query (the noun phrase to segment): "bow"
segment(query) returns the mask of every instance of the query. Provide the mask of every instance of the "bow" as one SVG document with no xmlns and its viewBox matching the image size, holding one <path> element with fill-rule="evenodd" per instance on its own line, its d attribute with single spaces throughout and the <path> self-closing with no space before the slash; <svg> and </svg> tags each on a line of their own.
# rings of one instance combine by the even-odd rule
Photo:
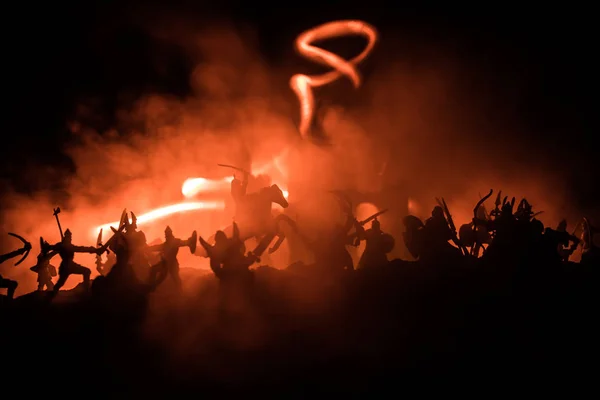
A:
<svg viewBox="0 0 600 400">
<path fill-rule="evenodd" d="M 490 189 L 490 192 L 485 196 L 479 200 L 474 209 L 474 217 L 476 220 L 478 212 L 478 211 L 481 206 L 493 193 L 493 189 Z"/>
<path fill-rule="evenodd" d="M 450 213 L 444 198 L 440 199 L 436 198 L 436 201 L 441 208 L 442 208 L 444 213 L 446 217 L 447 222 L 452 233 L 456 239 L 457 245 L 464 255 L 468 255 L 468 251 L 460 242 L 457 235 L 457 231 L 452 217 Z"/>
<path fill-rule="evenodd" d="M 22 241 L 24 245 L 23 249 L 26 249 L 25 253 L 21 259 L 16 263 L 15 262 L 15 266 L 17 266 L 23 262 L 26 259 L 30 252 L 31 248 L 31 244 L 25 239 L 21 236 L 17 234 L 10 232 L 8 234 Z"/>
</svg>

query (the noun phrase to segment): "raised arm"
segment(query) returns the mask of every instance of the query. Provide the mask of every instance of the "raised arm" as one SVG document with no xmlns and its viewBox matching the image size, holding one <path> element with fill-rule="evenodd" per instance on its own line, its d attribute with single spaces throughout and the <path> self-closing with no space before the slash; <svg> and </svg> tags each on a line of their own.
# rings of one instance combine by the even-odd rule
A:
<svg viewBox="0 0 600 400">
<path fill-rule="evenodd" d="M 206 251 L 210 258 L 213 250 L 213 247 L 200 236 L 199 238 L 199 242 L 201 245 Z"/>
<path fill-rule="evenodd" d="M 85 253 L 96 254 L 103 248 L 98 248 L 90 246 L 73 246 L 73 249 L 75 253 Z"/>
<path fill-rule="evenodd" d="M 158 252 L 162 251 L 164 247 L 164 243 L 161 243 L 159 244 L 148 246 L 148 251 L 151 252 Z M 178 244 L 179 246 L 179 243 Z"/>
</svg>

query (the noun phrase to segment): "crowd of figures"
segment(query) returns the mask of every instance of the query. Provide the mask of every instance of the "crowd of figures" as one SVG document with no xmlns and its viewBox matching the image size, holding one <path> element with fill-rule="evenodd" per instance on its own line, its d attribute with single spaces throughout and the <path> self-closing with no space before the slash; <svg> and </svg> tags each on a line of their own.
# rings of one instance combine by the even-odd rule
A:
<svg viewBox="0 0 600 400">
<path fill-rule="evenodd" d="M 347 247 L 366 243 L 365 250 L 357 265 L 358 269 L 389 266 L 388 254 L 393 250 L 395 242 L 392 236 L 382 231 L 378 217 L 384 210 L 363 221 L 356 220 L 351 203 L 341 192 L 332 192 L 338 199 L 346 220 L 344 224 L 339 224 L 310 238 L 306 232 L 302 232 L 295 221 L 284 213 L 273 216 L 271 206 L 275 203 L 287 209 L 288 203 L 281 189 L 276 185 L 267 186 L 253 193 L 247 193 L 249 174 L 245 173 L 242 179 L 235 178 L 231 185 L 231 193 L 236 205 L 235 223 L 207 240 L 197 236 L 196 231 L 186 240 L 176 238 L 171 228 L 166 226 L 164 243 L 148 245 L 145 234 L 138 229 L 136 216 L 132 211 L 130 219 L 126 210 L 122 213 L 119 227 L 112 228 L 112 236 L 103 245 L 101 231 L 96 246 L 80 246 L 73 244 L 71 230 L 61 231 L 62 241 L 52 245 L 40 238 L 41 251 L 32 270 L 38 275 L 38 290 L 50 292 L 50 299 L 60 290 L 71 275 L 82 275 L 84 288 L 99 293 L 113 293 L 134 290 L 150 293 L 169 276 L 180 289 L 179 264 L 177 258 L 179 248 L 188 246 L 192 253 L 196 253 L 196 245 L 200 242 L 201 250 L 210 260 L 210 267 L 222 284 L 251 285 L 253 274 L 250 268 L 258 262 L 265 251 L 275 252 L 285 239 L 284 225 L 313 253 L 314 264 L 293 263 L 287 269 L 325 274 L 348 274 L 356 269 Z M 581 263 L 588 264 L 598 263 L 598 248 L 594 245 L 593 236 L 597 231 L 586 218 L 569 234 L 564 219 L 555 229 L 544 226 L 526 199 L 521 200 L 515 208 L 515 197 L 510 200 L 498 193 L 493 210 L 489 213 L 483 203 L 493 195 L 492 190 L 475 205 L 473 220 L 457 229 L 444 199 L 436 199 L 438 204 L 425 222 L 412 215 L 404 217 L 405 231 L 403 241 L 410 252 L 420 263 L 430 265 L 485 262 L 500 264 L 513 263 L 524 260 L 546 265 L 566 263 L 577 248 L 581 246 Z M 96 269 L 101 275 L 90 284 L 91 269 L 74 262 L 75 252 L 96 254 Z M 20 236 L 10 233 L 24 242 L 23 248 L 1 256 L 1 262 L 20 255 L 25 255 L 17 264 L 23 262 L 32 245 Z M 0 277 L 0 287 L 6 288 L 8 298 L 13 297 L 17 282 Z M 245 242 L 255 237 L 259 244 L 251 251 L 246 251 Z M 57 271 L 50 261 L 57 255 L 62 259 Z M 102 261 L 101 256 L 108 252 L 107 261 Z M 370 228 L 364 228 L 370 221 Z M 269 247 L 277 236 L 277 241 Z"/>
<path fill-rule="evenodd" d="M 280 188 L 264 181 L 253 192 L 248 191 L 248 174 L 232 181 L 232 195 L 235 205 L 235 223 L 205 239 L 194 232 L 186 239 L 179 239 L 168 226 L 162 241 L 147 243 L 146 236 L 138 227 L 136 214 L 123 210 L 119 225 L 111 228 L 111 236 L 103 241 L 101 232 L 94 246 L 77 246 L 68 228 L 58 243 L 50 244 L 40 237 L 40 252 L 31 270 L 38 275 L 38 291 L 1 303 L 0 344 L 11 343 L 6 359 L 26 364 L 53 343 L 60 347 L 61 356 L 83 365 L 70 372 L 79 379 L 88 379 L 89 371 L 103 377 L 106 389 L 124 383 L 137 393 L 142 387 L 153 393 L 158 385 L 177 386 L 182 382 L 200 387 L 220 381 L 219 394 L 234 381 L 247 386 L 297 385 L 299 375 L 316 387 L 329 384 L 354 392 L 356 388 L 346 382 L 383 381 L 395 382 L 405 371 L 423 371 L 429 378 L 436 367 L 442 376 L 453 371 L 471 379 L 477 372 L 490 376 L 491 369 L 516 370 L 515 358 L 526 375 L 534 368 L 563 373 L 561 365 L 585 365 L 578 355 L 587 354 L 598 336 L 590 315 L 597 303 L 598 247 L 594 245 L 595 227 L 585 218 L 569 231 L 564 220 L 556 227 L 544 227 L 529 201 L 495 195 L 495 203 L 488 209 L 484 203 L 495 194 L 491 191 L 474 205 L 472 221 L 457 228 L 444 198 L 440 199 L 427 220 L 405 216 L 402 242 L 415 260 L 389 259 L 396 242 L 379 221 L 385 209 L 362 221 L 354 216 L 351 201 L 342 192 L 332 191 L 344 218 L 317 231 L 301 225 Z M 194 290 L 183 291 L 177 256 L 183 246 L 196 255 L 207 257 L 215 279 L 186 280 Z M 285 239 L 291 248 L 302 248 L 313 255 L 310 262 L 292 262 L 285 270 L 265 266 L 269 253 L 276 252 Z M 91 269 L 74 262 L 74 254 L 95 253 L 98 276 L 91 281 Z M 23 248 L 1 256 L 1 262 L 20 256 L 19 266 L 33 247 L 24 237 L 10 234 L 24 242 Z M 60 290 L 71 275 L 81 275 L 84 282 L 71 291 Z M 0 284 L 12 297 L 18 283 L 2 277 Z M 351 250 L 363 242 L 365 251 L 354 264 Z M 149 332 L 157 332 L 160 350 L 145 335 Z M 57 269 L 51 264 L 54 257 L 62 259 Z M 574 254 L 581 256 L 578 262 L 569 261 Z M 13 368 L 16 377 L 24 369 Z M 256 245 L 249 251 L 245 248 L 254 241 Z M 271 210 L 278 203 L 284 210 Z"/>
</svg>

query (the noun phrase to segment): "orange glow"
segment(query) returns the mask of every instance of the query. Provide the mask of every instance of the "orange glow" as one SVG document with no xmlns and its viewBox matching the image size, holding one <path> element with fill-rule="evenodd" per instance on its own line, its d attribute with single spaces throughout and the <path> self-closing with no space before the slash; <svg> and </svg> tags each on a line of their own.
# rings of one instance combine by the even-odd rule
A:
<svg viewBox="0 0 600 400">
<path fill-rule="evenodd" d="M 211 180 L 204 178 L 200 177 L 198 178 L 190 178 L 186 179 L 182 186 L 181 190 L 184 197 L 189 198 L 193 197 L 199 193 L 204 192 L 209 192 L 228 191 L 230 188 L 230 184 L 234 177 L 227 177 L 220 180 Z"/>
<path fill-rule="evenodd" d="M 165 217 L 173 214 L 198 210 L 223 210 L 225 207 L 225 200 L 193 202 L 184 202 L 157 208 L 137 217 L 137 222 L 139 226 Z M 200 193 L 229 193 L 230 189 L 230 184 L 234 177 L 231 176 L 220 179 L 209 179 L 201 177 L 195 177 L 186 179 L 182 185 L 181 192 L 186 199 L 191 199 Z M 270 163 L 265 164 L 253 170 L 253 174 L 260 174 L 264 173 L 273 167 L 281 171 L 283 167 L 283 163 L 282 159 L 287 154 L 288 150 L 286 149 Z M 110 227 L 118 227 L 119 221 L 115 221 L 95 227 L 92 231 L 92 235 L 96 236 L 100 229 L 104 229 L 104 233 L 110 231 Z M 278 182 L 277 184 L 282 188 L 283 194 L 286 199 L 289 197 L 289 193 Z"/>
<path fill-rule="evenodd" d="M 225 205 L 223 201 L 209 201 L 207 202 L 185 202 L 162 207 L 153 210 L 137 217 L 137 224 L 140 225 L 177 213 L 198 210 L 215 210 L 224 209 Z M 119 224 L 119 221 L 115 221 L 94 228 L 93 235 L 97 235 L 102 228 L 105 231 L 109 231 L 111 226 L 117 228 Z"/>
<path fill-rule="evenodd" d="M 300 54 L 313 61 L 331 67 L 334 71 L 319 75 L 311 75 L 297 74 L 291 77 L 290 86 L 297 96 L 300 103 L 300 123 L 299 130 L 302 137 L 306 137 L 314 114 L 314 96 L 311 89 L 329 84 L 344 76 L 351 80 L 355 88 L 360 87 L 361 81 L 359 73 L 356 69 L 356 65 L 364 60 L 371 52 L 378 38 L 377 30 L 372 26 L 364 22 L 356 20 L 341 20 L 327 23 L 303 32 L 296 40 L 296 49 Z M 348 35 L 359 35 L 368 38 L 368 44 L 362 52 L 351 60 L 347 61 L 332 53 L 314 46 L 312 42 Z"/>
<path fill-rule="evenodd" d="M 408 202 L 408 213 L 416 216 L 420 216 L 422 211 L 420 204 L 414 199 L 409 197 Z"/>
</svg>

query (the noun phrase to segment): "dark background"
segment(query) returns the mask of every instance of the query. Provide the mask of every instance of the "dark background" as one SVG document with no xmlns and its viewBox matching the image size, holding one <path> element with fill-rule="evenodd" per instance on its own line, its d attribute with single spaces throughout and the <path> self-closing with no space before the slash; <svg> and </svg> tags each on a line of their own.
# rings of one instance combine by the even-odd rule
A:
<svg viewBox="0 0 600 400">
<path fill-rule="evenodd" d="M 175 1 L 163 6 L 157 2 L 111 1 L 89 1 L 67 3 L 17 3 L 6 10 L 2 27 L 5 112 L 2 127 L 4 140 L 0 157 L 2 183 L 26 192 L 37 188 L 22 178 L 24 171 L 50 165 L 67 175 L 75 170 L 69 159 L 61 153 L 61 147 L 71 138 L 66 123 L 79 98 L 93 95 L 103 99 L 100 109 L 104 115 L 96 124 L 100 129 L 109 127 L 113 120 L 119 93 L 128 92 L 132 97 L 147 90 L 184 95 L 188 90 L 188 80 L 191 64 L 180 49 L 156 43 L 142 30 L 139 20 L 151 21 L 164 10 L 180 11 L 197 17 L 199 23 L 221 17 L 256 28 L 265 59 L 276 65 L 289 53 L 294 37 L 306 28 L 334 19 L 359 18 L 374 24 L 382 34 L 405 38 L 406 42 L 426 41 L 453 47 L 478 75 L 487 77 L 487 96 L 500 95 L 506 86 L 517 86 L 520 92 L 519 117 L 533 144 L 531 151 L 540 154 L 570 172 L 570 183 L 579 206 L 586 209 L 594 207 L 599 194 L 595 141 L 596 125 L 594 103 L 597 70 L 594 53 L 592 12 L 585 9 L 541 6 L 528 9 L 497 3 L 482 5 L 424 5 L 377 2 L 371 1 L 362 3 L 330 2 L 326 6 L 307 2 L 246 2 L 238 4 L 220 1 L 216 5 L 200 1 Z M 156 52 L 168 55 L 167 74 L 154 70 L 150 61 Z M 52 178 L 44 182 L 50 186 L 57 184 Z M 412 49 L 403 49 L 409 58 Z"/>
</svg>

